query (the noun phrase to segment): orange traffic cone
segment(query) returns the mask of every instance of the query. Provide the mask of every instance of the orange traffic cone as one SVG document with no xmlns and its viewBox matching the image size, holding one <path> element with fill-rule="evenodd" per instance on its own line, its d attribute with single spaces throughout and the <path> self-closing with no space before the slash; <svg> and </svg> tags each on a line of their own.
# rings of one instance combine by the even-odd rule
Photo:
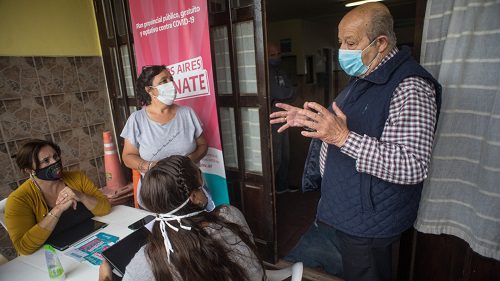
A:
<svg viewBox="0 0 500 281">
<path fill-rule="evenodd" d="M 112 132 L 108 131 L 103 132 L 104 152 L 104 159 L 106 182 L 106 189 L 109 191 L 116 191 L 121 188 L 127 185 L 127 183 L 124 177 L 118 157 L 117 150 L 113 141 Z"/>
<path fill-rule="evenodd" d="M 134 200 L 134 204 L 135 208 L 138 208 L 138 196 L 137 191 L 138 185 L 140 178 L 141 175 L 140 174 L 137 170 L 133 169 L 132 171 L 133 179 L 133 186 Z"/>
</svg>

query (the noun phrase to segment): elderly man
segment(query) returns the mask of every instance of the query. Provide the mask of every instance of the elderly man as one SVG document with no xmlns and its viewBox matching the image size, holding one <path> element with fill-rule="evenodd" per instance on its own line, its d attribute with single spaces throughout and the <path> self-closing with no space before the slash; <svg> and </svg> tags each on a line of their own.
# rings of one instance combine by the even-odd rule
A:
<svg viewBox="0 0 500 281">
<path fill-rule="evenodd" d="M 339 25 L 339 62 L 344 71 L 353 78 L 328 109 L 314 102 L 306 102 L 302 109 L 285 104 L 275 105 L 284 110 L 270 114 L 271 124 L 286 123 L 279 128 L 280 133 L 290 127 L 304 127 L 303 136 L 312 138 L 303 178 L 303 190 L 310 190 L 321 187 L 321 197 L 317 210 L 317 223 L 334 229 L 340 241 L 344 276 L 346 280 L 391 280 L 391 244 L 398 239 L 403 231 L 411 227 L 416 217 L 423 181 L 427 176 L 441 99 L 441 86 L 431 75 L 412 59 L 407 48 L 397 49 L 393 27 L 393 19 L 388 9 L 380 3 L 371 3 L 359 6 L 345 15 Z"/>
</svg>

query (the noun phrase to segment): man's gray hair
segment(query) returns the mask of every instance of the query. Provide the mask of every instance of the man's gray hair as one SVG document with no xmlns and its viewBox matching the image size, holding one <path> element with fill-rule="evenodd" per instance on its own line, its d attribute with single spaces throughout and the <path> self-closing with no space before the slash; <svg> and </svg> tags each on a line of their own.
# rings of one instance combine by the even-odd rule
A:
<svg viewBox="0 0 500 281">
<path fill-rule="evenodd" d="M 383 11 L 378 10 L 373 12 L 371 20 L 371 30 L 367 30 L 367 35 L 370 41 L 372 41 L 379 36 L 383 35 L 387 36 L 390 46 L 395 46 L 397 42 L 396 36 L 393 28 L 394 22 L 391 14 Z"/>
</svg>

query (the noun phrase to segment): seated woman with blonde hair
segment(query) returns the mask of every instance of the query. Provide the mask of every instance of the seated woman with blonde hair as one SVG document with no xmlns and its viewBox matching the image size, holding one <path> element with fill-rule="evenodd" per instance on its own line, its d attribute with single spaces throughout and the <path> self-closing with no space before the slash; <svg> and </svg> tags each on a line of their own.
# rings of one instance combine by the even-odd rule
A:
<svg viewBox="0 0 500 281">
<path fill-rule="evenodd" d="M 205 210 L 209 200 L 204 189 L 205 184 L 200 170 L 188 157 L 175 155 L 159 161 L 145 176 L 141 193 L 143 205 L 146 209 L 157 214 L 147 244 L 141 248 L 126 268 L 123 281 L 134 280 L 154 280 L 158 281 L 169 280 L 240 281 L 258 281 L 265 280 L 263 265 L 257 255 L 251 232 L 242 214 L 237 208 L 227 205 L 220 206 L 211 212 Z M 112 276 L 109 264 L 105 263 L 100 268 L 100 280 L 111 280 Z"/>
<path fill-rule="evenodd" d="M 61 151 L 58 145 L 50 141 L 42 140 L 31 140 L 21 147 L 16 156 L 16 161 L 20 170 L 28 174 L 29 178 L 7 197 L 5 212 L 5 221 L 9 235 L 17 252 L 23 255 L 31 254 L 36 251 L 54 234 L 59 233 L 75 224 L 80 219 L 109 214 L 111 206 L 105 195 L 96 187 L 94 183 L 81 172 L 77 171 L 63 171 L 61 159 Z"/>
</svg>

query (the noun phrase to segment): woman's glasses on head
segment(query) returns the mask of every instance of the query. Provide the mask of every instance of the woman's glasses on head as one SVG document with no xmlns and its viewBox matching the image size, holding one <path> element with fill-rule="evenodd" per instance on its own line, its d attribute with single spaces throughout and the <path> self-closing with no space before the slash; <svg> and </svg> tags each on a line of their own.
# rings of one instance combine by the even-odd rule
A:
<svg viewBox="0 0 500 281">
<path fill-rule="evenodd" d="M 164 65 L 146 65 L 142 67 L 142 71 L 144 71 L 150 68 L 155 67 L 160 67 L 164 69 L 166 69 L 166 66 Z"/>
</svg>

